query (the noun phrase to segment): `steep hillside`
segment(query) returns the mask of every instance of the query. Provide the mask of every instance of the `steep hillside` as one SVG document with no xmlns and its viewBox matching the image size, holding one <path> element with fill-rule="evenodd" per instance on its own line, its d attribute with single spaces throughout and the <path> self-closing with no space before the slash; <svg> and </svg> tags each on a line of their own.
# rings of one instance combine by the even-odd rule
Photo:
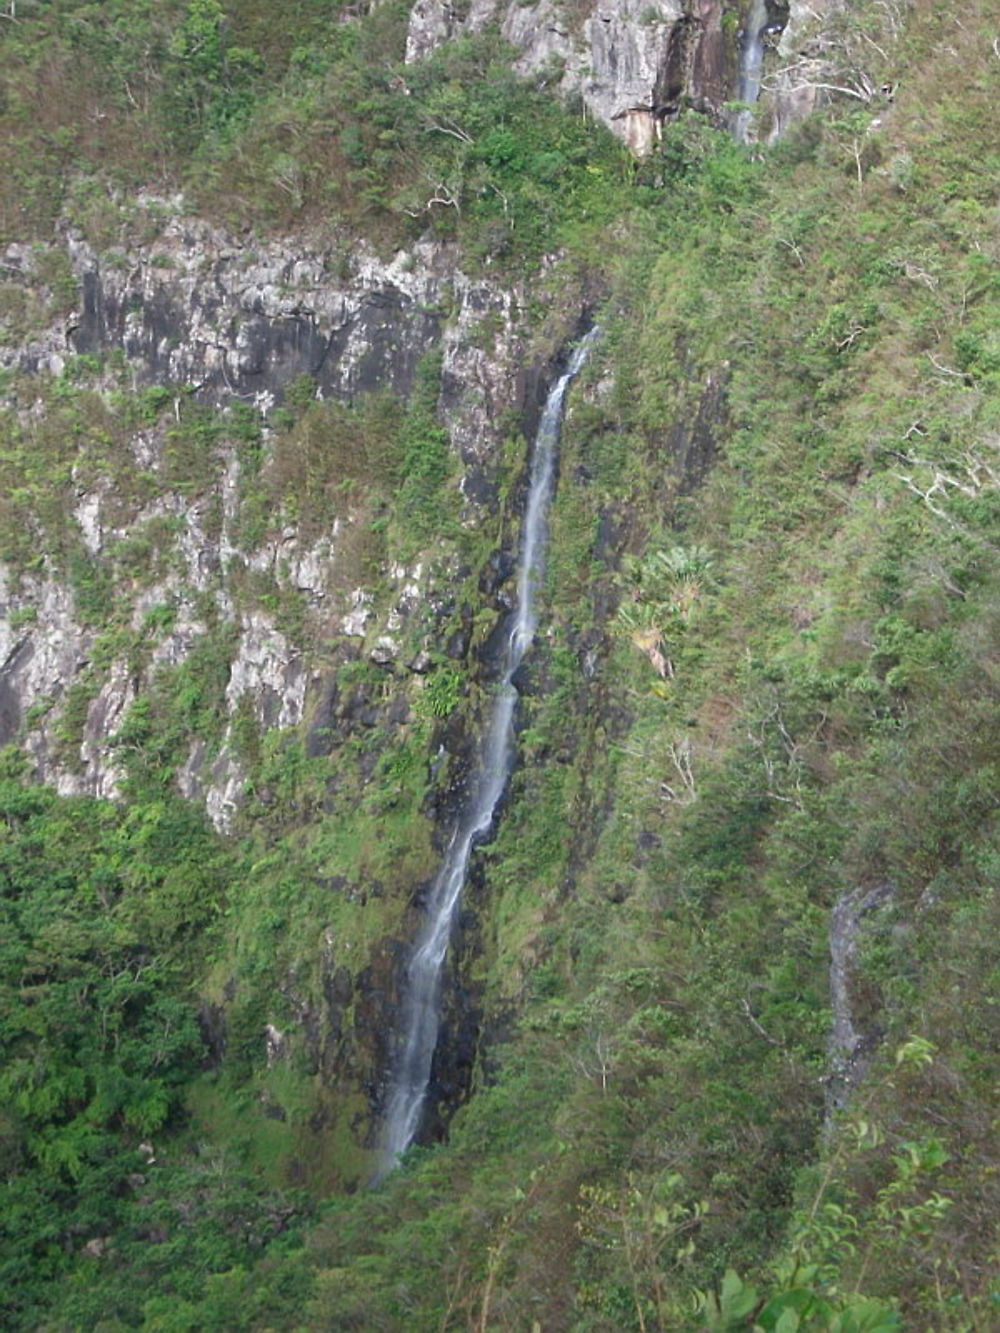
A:
<svg viewBox="0 0 1000 1333">
<path fill-rule="evenodd" d="M 2 19 L 0 586 L 0 1042 L 0 1305 L 12 1330 L 282 1330 L 988 1330 L 998 1323 L 996 1003 L 1000 410 L 997 9 L 982 0 L 955 14 L 935 4 L 568 6 L 263 7 L 254 1 L 38 5 L 19 0 Z M 474 849 L 442 976 L 440 1026 L 416 1143 L 375 1187 L 411 956 L 443 854 L 467 804 L 500 677 L 538 418 L 582 334 L 601 329 L 566 397 L 537 635 L 517 672 L 517 762 L 488 836 Z"/>
</svg>

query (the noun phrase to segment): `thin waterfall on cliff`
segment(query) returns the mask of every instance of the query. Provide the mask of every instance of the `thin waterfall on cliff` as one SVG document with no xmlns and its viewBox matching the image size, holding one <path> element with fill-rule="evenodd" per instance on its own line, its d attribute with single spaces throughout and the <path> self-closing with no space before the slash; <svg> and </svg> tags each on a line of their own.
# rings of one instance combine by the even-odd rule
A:
<svg viewBox="0 0 1000 1333">
<path fill-rule="evenodd" d="M 750 107 L 758 101 L 761 89 L 764 53 L 764 36 L 768 26 L 768 14 L 766 0 L 753 0 L 746 22 L 740 43 L 738 100 Z M 733 127 L 735 138 L 742 143 L 747 141 L 753 114 L 748 108 L 739 112 Z"/>
<path fill-rule="evenodd" d="M 427 899 L 426 916 L 406 971 L 382 1134 L 379 1179 L 394 1167 L 419 1130 L 439 1028 L 441 973 L 473 846 L 488 833 L 514 759 L 513 717 L 518 694 L 512 680 L 531 644 L 537 626 L 536 593 L 544 565 L 548 511 L 554 483 L 555 464 L 565 393 L 584 363 L 599 330 L 593 328 L 576 348 L 567 368 L 548 395 L 536 434 L 531 464 L 528 499 L 523 520 L 517 570 L 517 599 L 501 661 L 500 683 L 495 696 L 468 799 L 453 832 L 441 867 Z"/>
</svg>

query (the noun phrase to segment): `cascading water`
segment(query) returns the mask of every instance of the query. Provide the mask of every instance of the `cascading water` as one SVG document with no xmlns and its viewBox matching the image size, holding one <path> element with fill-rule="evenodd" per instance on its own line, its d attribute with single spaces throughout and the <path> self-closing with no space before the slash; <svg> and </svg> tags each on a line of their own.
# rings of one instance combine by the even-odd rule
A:
<svg viewBox="0 0 1000 1333">
<path fill-rule="evenodd" d="M 472 791 L 452 835 L 440 869 L 427 899 L 426 918 L 409 962 L 404 983 L 397 1045 L 384 1118 L 378 1180 L 392 1170 L 419 1130 L 439 1028 L 441 973 L 473 846 L 487 834 L 508 779 L 514 756 L 513 717 L 518 694 L 512 680 L 531 644 L 537 627 L 536 593 L 544 562 L 548 510 L 553 488 L 556 455 L 564 400 L 569 385 L 582 367 L 598 330 L 593 328 L 579 344 L 563 374 L 548 395 L 536 435 L 531 465 L 528 500 L 523 521 L 517 573 L 517 601 L 501 662 L 501 677 L 484 737 Z"/>
<path fill-rule="evenodd" d="M 753 0 L 740 43 L 738 100 L 750 107 L 758 101 L 761 89 L 764 54 L 764 36 L 768 26 L 768 13 L 766 0 Z M 738 113 L 733 128 L 735 138 L 740 142 L 747 142 L 753 113 L 747 108 Z"/>
</svg>

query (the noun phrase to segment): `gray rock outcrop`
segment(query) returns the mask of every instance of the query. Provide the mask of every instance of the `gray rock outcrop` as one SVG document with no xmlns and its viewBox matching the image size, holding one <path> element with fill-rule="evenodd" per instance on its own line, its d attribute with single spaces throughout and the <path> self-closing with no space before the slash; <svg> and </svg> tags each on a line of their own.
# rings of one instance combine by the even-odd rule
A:
<svg viewBox="0 0 1000 1333">
<path fill-rule="evenodd" d="M 309 374 L 316 395 L 352 401 L 368 391 L 390 389 L 405 398 L 421 357 L 433 349 L 442 353 L 441 415 L 463 464 L 466 512 L 472 522 L 490 497 L 488 478 L 503 416 L 524 407 L 523 334 L 518 326 L 521 292 L 464 276 L 450 248 L 423 241 L 387 260 L 361 249 L 345 257 L 329 240 L 301 238 L 251 246 L 203 222 L 174 211 L 152 242 L 100 254 L 78 234 L 65 235 L 66 252 L 82 293 L 79 309 L 2 347 L 0 367 L 29 375 L 60 375 L 74 356 L 123 357 L 134 384 L 174 384 L 220 406 L 243 399 L 268 413 L 295 379 Z M 152 576 L 133 586 L 116 581 L 116 623 L 149 644 L 138 661 L 101 646 L 101 634 L 80 612 L 64 573 L 44 558 L 26 570 L 0 569 L 0 744 L 18 739 L 33 758 L 38 776 L 67 794 L 115 795 L 122 776 L 122 752 L 115 739 L 134 701 L 147 692 L 159 669 L 183 663 L 206 635 L 224 625 L 231 646 L 224 705 L 231 718 L 240 710 L 262 730 L 302 723 L 318 669 L 265 607 L 237 594 L 248 579 L 262 580 L 302 608 L 311 641 L 353 642 L 385 658 L 391 637 L 428 592 L 426 568 L 392 568 L 377 608 L 367 588 L 345 584 L 342 553 L 354 523 L 349 507 L 328 530 L 303 538 L 294 521 L 277 515 L 248 549 L 239 531 L 241 468 L 236 448 L 223 444 L 213 483 L 205 494 L 173 493 L 161 483 L 154 499 L 124 509 L 110 482 L 74 469 L 71 498 L 73 538 L 97 566 L 129 539 L 157 525 L 170 541 Z M 218 747 L 194 744 L 178 776 L 183 793 L 204 801 L 216 825 L 226 827 L 239 803 L 244 777 L 230 726 Z M 132 469 L 156 480 L 165 466 L 163 430 L 137 428 L 128 443 Z M 3 256 L 6 270 L 37 286 L 31 246 L 10 246 Z M 175 207 L 177 202 L 145 200 L 146 207 Z M 491 336 L 476 337 L 485 320 Z"/>
<path fill-rule="evenodd" d="M 408 63 L 424 59 L 445 42 L 495 26 L 520 54 L 515 66 L 521 74 L 537 76 L 563 96 L 580 96 L 587 110 L 641 156 L 652 150 L 665 121 L 686 106 L 709 114 L 721 124 L 733 122 L 724 105 L 739 96 L 741 51 L 746 49 L 743 28 L 750 19 L 750 1 L 739 11 L 719 0 L 595 0 L 573 11 L 551 0 L 474 0 L 464 9 L 447 0 L 416 0 L 410 14 L 406 51 Z M 822 31 L 827 18 L 838 10 L 837 0 L 817 0 L 808 6 L 796 0 L 768 0 L 763 26 L 767 77 L 760 101 L 771 139 L 813 110 L 822 94 L 815 54 L 826 46 Z"/>
<path fill-rule="evenodd" d="M 625 141 L 638 154 L 648 151 L 656 134 L 658 90 L 678 28 L 687 24 L 681 0 L 612 0 L 606 4 L 598 3 L 573 16 L 551 0 L 521 6 L 516 0 L 473 0 L 467 14 L 460 19 L 450 0 L 418 0 L 411 12 L 406 52 L 408 62 L 424 58 L 444 42 L 458 35 L 479 32 L 497 22 L 502 36 L 521 52 L 516 68 L 523 74 L 548 74 L 552 83 L 563 95 L 579 94 L 589 112 Z M 703 0 L 701 8 L 719 10 L 717 0 Z"/>
</svg>

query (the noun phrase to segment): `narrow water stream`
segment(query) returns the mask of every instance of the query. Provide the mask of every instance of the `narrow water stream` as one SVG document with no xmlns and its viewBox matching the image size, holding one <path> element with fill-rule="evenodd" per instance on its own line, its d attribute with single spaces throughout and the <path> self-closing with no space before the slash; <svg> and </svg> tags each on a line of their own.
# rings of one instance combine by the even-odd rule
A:
<svg viewBox="0 0 1000 1333">
<path fill-rule="evenodd" d="M 469 797 L 454 830 L 442 864 L 428 896 L 425 919 L 410 958 L 403 987 L 398 1030 L 382 1132 L 378 1180 L 391 1171 L 419 1131 L 440 1023 L 441 973 L 473 846 L 489 832 L 498 803 L 506 785 L 514 759 L 514 712 L 518 695 L 512 680 L 531 644 L 537 627 L 536 594 L 544 569 L 548 511 L 553 489 L 556 457 L 566 392 L 585 361 L 598 330 L 594 329 L 579 343 L 566 370 L 550 391 L 539 423 L 532 454 L 528 497 L 522 528 L 517 570 L 517 602 L 501 661 L 500 682 L 493 703 Z"/>
<path fill-rule="evenodd" d="M 764 54 L 764 37 L 768 24 L 768 13 L 766 0 L 753 0 L 750 9 L 740 43 L 738 100 L 750 107 L 758 101 L 761 90 Z M 746 142 L 754 114 L 747 108 L 738 113 L 733 128 L 735 138 L 740 142 Z"/>
</svg>

